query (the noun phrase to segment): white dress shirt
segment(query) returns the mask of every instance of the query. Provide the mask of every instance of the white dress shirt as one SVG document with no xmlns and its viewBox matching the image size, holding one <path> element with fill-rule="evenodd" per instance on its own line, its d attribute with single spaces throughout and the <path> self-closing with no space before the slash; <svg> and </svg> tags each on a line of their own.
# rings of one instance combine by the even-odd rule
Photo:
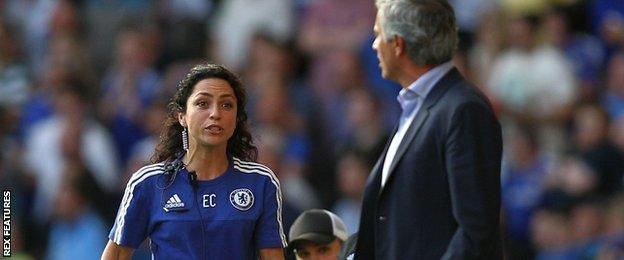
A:
<svg viewBox="0 0 624 260">
<path fill-rule="evenodd" d="M 438 81 L 453 68 L 452 62 L 449 61 L 438 66 L 428 71 L 407 87 L 402 89 L 397 97 L 397 99 L 401 106 L 402 111 L 397 132 L 394 135 L 386 154 L 382 169 L 382 173 L 381 188 L 383 188 L 390 174 L 390 167 L 396 155 L 398 148 L 402 141 L 413 120 L 420 109 L 426 97 Z"/>
</svg>

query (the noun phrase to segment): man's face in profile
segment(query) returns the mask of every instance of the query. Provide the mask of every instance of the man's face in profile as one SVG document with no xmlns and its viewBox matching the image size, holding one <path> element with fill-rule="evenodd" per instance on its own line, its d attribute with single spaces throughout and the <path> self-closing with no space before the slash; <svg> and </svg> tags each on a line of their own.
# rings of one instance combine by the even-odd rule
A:
<svg viewBox="0 0 624 260">
<path fill-rule="evenodd" d="M 340 242 L 338 239 L 334 239 L 333 241 L 327 244 L 318 244 L 314 242 L 310 241 L 302 241 L 295 251 L 297 260 L 336 260 L 340 252 Z"/>
<path fill-rule="evenodd" d="M 373 50 L 377 53 L 377 56 L 379 60 L 379 66 L 381 70 L 382 76 L 384 79 L 394 80 L 393 74 L 395 63 L 396 65 L 394 54 L 394 47 L 393 40 L 386 41 L 386 36 L 383 30 L 382 31 L 380 14 L 378 12 L 376 18 L 375 24 L 373 29 L 375 34 L 375 39 L 372 46 Z"/>
</svg>

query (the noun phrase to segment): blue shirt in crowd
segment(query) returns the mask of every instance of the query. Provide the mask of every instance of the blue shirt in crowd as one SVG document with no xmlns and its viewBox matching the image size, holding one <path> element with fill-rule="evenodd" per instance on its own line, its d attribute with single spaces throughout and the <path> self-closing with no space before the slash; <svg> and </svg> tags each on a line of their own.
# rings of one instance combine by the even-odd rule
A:
<svg viewBox="0 0 624 260">
<path fill-rule="evenodd" d="M 61 220 L 53 223 L 51 227 L 46 257 L 47 260 L 66 259 L 100 259 L 105 243 L 106 228 L 103 221 L 94 210 L 88 210 L 76 219 L 71 221 L 67 220 Z"/>
</svg>

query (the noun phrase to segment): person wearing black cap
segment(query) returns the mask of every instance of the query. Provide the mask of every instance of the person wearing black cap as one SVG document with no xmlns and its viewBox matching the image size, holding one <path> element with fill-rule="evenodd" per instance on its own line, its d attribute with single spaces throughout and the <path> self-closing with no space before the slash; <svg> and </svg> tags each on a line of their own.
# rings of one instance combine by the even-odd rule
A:
<svg viewBox="0 0 624 260">
<path fill-rule="evenodd" d="M 329 259 L 336 260 L 339 254 L 343 243 L 348 237 L 347 229 L 343 221 L 336 215 L 330 211 L 318 209 L 312 209 L 304 212 L 296 219 L 291 227 L 289 234 L 289 249 L 293 250 L 298 260 L 311 259 Z"/>
</svg>

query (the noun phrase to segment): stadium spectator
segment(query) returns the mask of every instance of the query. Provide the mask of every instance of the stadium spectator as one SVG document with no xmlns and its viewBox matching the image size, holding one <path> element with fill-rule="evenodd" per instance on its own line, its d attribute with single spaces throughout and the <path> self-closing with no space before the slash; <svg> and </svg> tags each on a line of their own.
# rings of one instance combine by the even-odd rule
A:
<svg viewBox="0 0 624 260">
<path fill-rule="evenodd" d="M 291 1 L 285 0 L 256 1 L 250 0 L 231 0 L 225 1 L 217 8 L 213 26 L 209 27 L 211 38 L 215 41 L 211 55 L 218 61 L 225 64 L 237 72 L 241 72 L 248 58 L 250 46 L 254 35 L 258 33 L 265 33 L 279 40 L 284 41 L 292 37 L 295 27 L 295 23 L 294 6 Z"/>
<path fill-rule="evenodd" d="M 339 190 L 341 197 L 337 200 L 332 209 L 344 222 L 350 235 L 358 231 L 361 212 L 361 202 L 367 178 L 372 166 L 371 167 L 367 156 L 353 151 L 344 151 L 338 163 L 336 175 Z"/>
<path fill-rule="evenodd" d="M 101 189 L 107 192 L 114 192 L 118 187 L 120 174 L 118 161 L 112 140 L 107 130 L 93 117 L 92 110 L 87 106 L 92 103 L 90 97 L 87 93 L 88 87 L 77 81 L 72 81 L 56 90 L 53 99 L 55 114 L 49 118 L 34 125 L 25 141 L 25 149 L 24 164 L 37 182 L 37 190 L 34 208 L 35 215 L 41 224 L 46 223 L 49 219 L 53 210 L 53 200 L 60 191 L 62 174 L 71 162 L 76 161 L 82 162 L 97 182 Z"/>
<path fill-rule="evenodd" d="M 121 162 L 125 164 L 130 150 L 135 143 L 147 135 L 144 125 L 144 118 L 142 112 L 155 100 L 159 98 L 162 93 L 161 76 L 155 69 L 155 60 L 157 55 L 157 39 L 160 31 L 151 24 L 143 25 L 129 25 L 121 30 L 116 37 L 115 61 L 102 80 L 102 88 L 99 109 L 100 116 L 111 130 Z"/>
<path fill-rule="evenodd" d="M 529 225 L 532 217 L 539 205 L 546 187 L 547 176 L 552 169 L 553 159 L 542 153 L 535 127 L 530 125 L 522 124 L 517 127 L 509 129 L 505 141 L 506 147 L 501 176 L 502 174 L 502 208 L 505 236 L 505 243 L 507 250 L 507 255 L 513 259 L 519 259 L 530 258 L 532 247 L 530 238 Z"/>
<path fill-rule="evenodd" d="M 95 259 L 99 256 L 105 242 L 106 230 L 104 221 L 97 212 L 93 204 L 102 200 L 103 195 L 91 173 L 78 162 L 74 162 L 66 167 L 61 182 L 60 188 L 63 192 L 57 193 L 54 203 L 54 219 L 51 224 L 50 235 L 48 239 L 46 258 L 51 260 L 72 259 Z"/>
<path fill-rule="evenodd" d="M 515 119 L 528 120 L 539 126 L 538 131 L 540 141 L 545 144 L 544 148 L 553 152 L 560 152 L 564 149 L 563 130 L 561 124 L 569 113 L 570 108 L 577 96 L 576 80 L 569 64 L 563 55 L 557 49 L 541 44 L 537 40 L 537 31 L 539 27 L 540 17 L 526 15 L 512 17 L 508 29 L 508 41 L 511 45 L 509 49 L 505 50 L 495 60 L 487 84 L 488 92 L 498 100 L 505 115 L 510 116 Z"/>
<path fill-rule="evenodd" d="M 5 19 L 0 19 L 0 105 L 7 108 L 14 107 L 15 112 L 19 112 L 18 106 L 22 105 L 28 98 L 30 89 L 32 84 L 28 74 L 28 68 L 23 62 L 21 58 L 21 52 L 16 34 L 16 29 L 14 25 L 9 23 Z"/>
<path fill-rule="evenodd" d="M 597 97 L 601 70 L 604 66 L 606 54 L 601 43 L 598 38 L 590 34 L 577 32 L 577 28 L 573 28 L 572 22 L 569 17 L 571 11 L 562 7 L 554 7 L 545 14 L 543 26 L 543 34 L 547 42 L 564 54 L 571 66 L 579 85 L 580 97 L 588 101 Z"/>
<path fill-rule="evenodd" d="M 606 109 L 611 119 L 617 119 L 624 115 L 624 52 L 613 55 L 608 65 L 604 84 L 606 89 L 603 94 L 601 101 L 601 105 Z"/>
<path fill-rule="evenodd" d="M 312 209 L 304 212 L 298 217 L 290 228 L 289 237 L 289 248 L 294 251 L 297 260 L 315 259 L 322 260 L 338 259 L 342 244 L 348 239 L 347 229 L 344 223 L 339 217 L 330 211 L 318 209 Z"/>
<path fill-rule="evenodd" d="M 607 114 L 601 107 L 596 104 L 585 104 L 577 107 L 573 115 L 573 139 L 576 149 L 581 157 L 587 164 L 597 175 L 597 192 L 604 195 L 612 195 L 622 190 L 622 183 L 624 171 L 624 157 L 618 149 L 608 137 L 609 126 L 610 122 Z"/>
</svg>

